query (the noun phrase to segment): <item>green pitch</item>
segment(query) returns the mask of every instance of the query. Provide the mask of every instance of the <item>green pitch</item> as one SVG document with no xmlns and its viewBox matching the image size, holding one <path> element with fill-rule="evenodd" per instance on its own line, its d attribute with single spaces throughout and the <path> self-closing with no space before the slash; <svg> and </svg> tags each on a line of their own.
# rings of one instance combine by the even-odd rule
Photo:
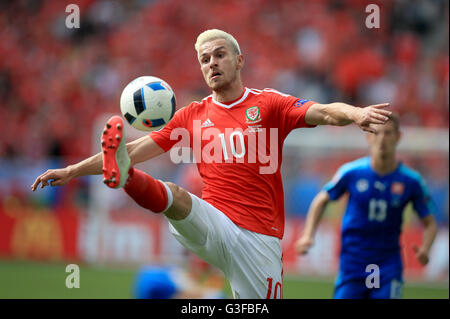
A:
<svg viewBox="0 0 450 319">
<path fill-rule="evenodd" d="M 66 277 L 70 274 L 65 272 L 66 264 L 58 263 L 42 263 L 23 261 L 14 261 L 0 260 L 0 299 L 13 298 L 87 298 L 132 298 L 132 287 L 135 269 L 99 268 L 80 264 L 80 288 L 67 289 L 66 284 Z M 284 298 L 294 298 L 325 299 L 332 298 L 333 286 L 332 279 L 309 278 L 285 276 L 284 285 Z M 404 297 L 417 299 L 434 298 L 449 298 L 448 282 L 439 285 L 406 283 L 404 291 Z M 228 285 L 225 291 L 230 292 Z"/>
</svg>

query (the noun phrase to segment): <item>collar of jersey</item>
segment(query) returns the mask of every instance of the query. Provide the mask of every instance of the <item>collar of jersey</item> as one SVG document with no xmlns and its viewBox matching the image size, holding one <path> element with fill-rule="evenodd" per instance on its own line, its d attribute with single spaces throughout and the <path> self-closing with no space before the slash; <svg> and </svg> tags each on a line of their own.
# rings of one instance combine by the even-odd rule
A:
<svg viewBox="0 0 450 319">
<path fill-rule="evenodd" d="M 401 161 L 397 161 L 397 165 L 395 169 L 391 172 L 384 175 L 381 175 L 372 167 L 371 162 L 371 157 L 369 156 L 367 157 L 368 161 L 368 164 L 370 169 L 378 178 L 383 179 L 384 179 L 393 175 L 399 171 L 401 167 L 402 163 Z"/>
<path fill-rule="evenodd" d="M 238 104 L 239 104 L 244 101 L 247 97 L 250 91 L 248 88 L 245 88 L 245 89 L 244 93 L 240 99 L 236 101 L 229 105 L 224 104 L 217 101 L 212 96 L 212 102 L 217 105 L 228 109 Z"/>
</svg>

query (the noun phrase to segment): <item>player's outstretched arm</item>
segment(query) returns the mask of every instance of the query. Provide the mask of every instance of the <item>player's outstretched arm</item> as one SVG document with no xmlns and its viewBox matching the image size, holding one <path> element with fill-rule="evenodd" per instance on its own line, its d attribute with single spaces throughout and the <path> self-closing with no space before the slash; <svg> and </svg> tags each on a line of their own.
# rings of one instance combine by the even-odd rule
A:
<svg viewBox="0 0 450 319">
<path fill-rule="evenodd" d="M 295 245 L 296 251 L 300 254 L 306 254 L 313 244 L 314 240 L 314 236 L 316 232 L 317 228 L 322 217 L 326 206 L 330 200 L 329 193 L 325 191 L 321 191 L 316 195 L 311 204 L 308 211 L 304 229 L 302 236 L 297 241 Z"/>
<path fill-rule="evenodd" d="M 323 104 L 313 104 L 307 111 L 305 117 L 306 123 L 310 125 L 327 125 L 344 126 L 353 123 L 357 124 L 362 130 L 373 133 L 377 133 L 373 125 L 378 124 L 383 124 L 387 122 L 392 112 L 384 109 L 390 104 L 388 103 L 367 106 L 362 108 L 349 105 L 344 103 L 336 102 L 337 103 Z"/>
<path fill-rule="evenodd" d="M 421 247 L 413 246 L 413 248 L 416 254 L 416 257 L 422 265 L 426 265 L 429 260 L 429 253 L 437 233 L 437 227 L 436 222 L 434 216 L 431 214 L 421 219 L 421 221 L 424 227 L 423 240 Z"/>
<path fill-rule="evenodd" d="M 62 186 L 68 183 L 72 179 L 78 177 L 90 175 L 97 175 L 102 174 L 103 158 L 101 152 L 76 164 L 67 166 L 67 167 L 59 169 L 51 169 L 37 177 L 31 188 L 34 192 L 41 183 L 41 188 L 47 186 Z M 157 145 L 148 135 L 146 135 L 127 144 L 127 148 L 131 161 L 131 165 L 134 165 L 152 158 L 161 154 L 165 151 Z"/>
</svg>

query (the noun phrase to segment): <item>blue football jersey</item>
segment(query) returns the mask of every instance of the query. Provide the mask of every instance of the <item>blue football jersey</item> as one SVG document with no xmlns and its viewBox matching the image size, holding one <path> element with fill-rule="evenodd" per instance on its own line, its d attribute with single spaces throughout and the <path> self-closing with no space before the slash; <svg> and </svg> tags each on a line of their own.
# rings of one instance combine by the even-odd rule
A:
<svg viewBox="0 0 450 319">
<path fill-rule="evenodd" d="M 420 174 L 400 162 L 397 167 L 392 173 L 382 176 L 373 171 L 370 165 L 370 157 L 365 157 L 343 165 L 337 172 L 331 181 L 322 188 L 327 192 L 332 200 L 336 200 L 345 193 L 349 194 L 348 204 L 342 222 L 340 271 L 345 273 L 345 277 L 366 277 L 365 266 L 372 263 L 383 266 L 384 269 L 394 268 L 402 270 L 399 240 L 402 225 L 404 209 L 408 203 L 412 202 L 414 209 L 421 219 L 434 211 L 433 205 L 425 183 Z"/>
</svg>

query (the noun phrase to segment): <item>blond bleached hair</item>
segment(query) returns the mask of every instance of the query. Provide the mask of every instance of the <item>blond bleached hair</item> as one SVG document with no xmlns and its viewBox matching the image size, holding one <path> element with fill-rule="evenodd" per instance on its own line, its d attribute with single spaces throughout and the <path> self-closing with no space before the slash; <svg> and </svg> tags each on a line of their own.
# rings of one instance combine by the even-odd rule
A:
<svg viewBox="0 0 450 319">
<path fill-rule="evenodd" d="M 241 51 L 238 43 L 234 37 L 230 34 L 224 31 L 216 29 L 211 29 L 203 32 L 197 37 L 197 40 L 195 44 L 195 49 L 199 54 L 199 49 L 202 44 L 206 42 L 218 39 L 225 39 L 231 45 L 234 50 L 236 54 L 240 55 Z"/>
</svg>

